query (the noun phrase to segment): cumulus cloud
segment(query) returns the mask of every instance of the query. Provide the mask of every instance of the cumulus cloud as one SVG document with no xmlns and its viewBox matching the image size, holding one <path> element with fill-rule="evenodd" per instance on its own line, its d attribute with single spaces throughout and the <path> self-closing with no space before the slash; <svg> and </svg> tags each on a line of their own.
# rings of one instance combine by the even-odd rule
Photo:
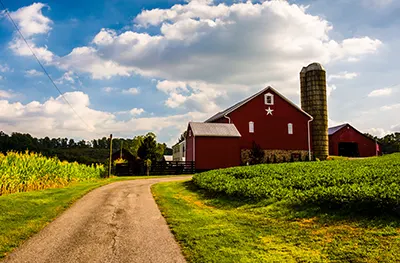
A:
<svg viewBox="0 0 400 263">
<path fill-rule="evenodd" d="M 396 109 L 400 109 L 400 103 L 397 104 L 387 105 L 381 107 L 380 110 L 383 111 L 387 111 Z"/>
<path fill-rule="evenodd" d="M 173 81 L 165 80 L 163 81 L 158 81 L 157 86 L 156 84 L 157 89 L 166 93 L 181 91 L 188 91 L 186 83 L 181 81 Z"/>
<path fill-rule="evenodd" d="M 223 3 L 216 5 L 209 1 L 191 1 L 186 4 L 177 4 L 168 9 L 160 9 L 144 10 L 134 19 L 135 25 L 144 28 L 143 32 L 126 31 L 119 34 L 115 30 L 103 28 L 93 39 L 90 46 L 76 48 L 68 55 L 57 60 L 62 67 L 74 68 L 91 74 L 93 78 L 108 78 L 114 76 L 127 76 L 138 74 L 151 78 L 165 79 L 157 82 L 157 88 L 170 95 L 165 104 L 170 107 L 175 107 L 197 99 L 202 100 L 205 95 L 198 95 L 204 91 L 188 89 L 188 82 L 201 82 L 205 85 L 222 88 L 214 91 L 226 93 L 239 92 L 234 86 L 245 86 L 255 92 L 270 83 L 286 95 L 293 95 L 298 93 L 298 75 L 300 68 L 316 60 L 324 64 L 340 60 L 358 60 L 369 54 L 376 53 L 382 44 L 380 40 L 367 36 L 350 38 L 339 41 L 332 38 L 329 33 L 333 27 L 330 22 L 318 16 L 309 14 L 305 7 L 283 1 L 266 1 L 261 3 L 241 2 L 229 5 Z M 350 79 L 356 77 L 356 73 L 343 72 L 332 76 L 331 79 Z M 159 34 L 148 34 L 146 28 L 150 26 L 157 26 L 160 30 Z M 102 68 L 108 64 L 108 69 Z"/>
<path fill-rule="evenodd" d="M 392 94 L 393 90 L 392 88 L 382 88 L 384 89 L 379 89 L 371 91 L 368 95 L 368 97 L 375 97 L 388 96 Z"/>
<path fill-rule="evenodd" d="M 34 69 L 29 70 L 25 71 L 25 75 L 29 77 L 31 77 L 42 76 L 43 74 L 43 73 Z"/>
<path fill-rule="evenodd" d="M 140 108 L 135 108 L 129 111 L 132 117 L 126 121 L 118 120 L 115 114 L 103 111 L 96 110 L 90 107 L 90 100 L 88 95 L 79 91 L 64 93 L 65 98 L 69 101 L 77 113 L 82 117 L 89 127 L 88 127 L 77 117 L 69 106 L 65 102 L 61 96 L 54 98 L 50 98 L 44 102 L 32 101 L 26 104 L 18 102 L 10 102 L 1 96 L 8 93 L 0 90 L 0 102 L 0 125 L 3 131 L 9 133 L 17 131 L 20 132 L 28 132 L 35 136 L 45 136 L 56 137 L 61 136 L 91 139 L 102 134 L 106 135 L 112 133 L 116 136 L 132 137 L 135 135 L 153 131 L 159 134 L 163 134 L 163 131 L 172 129 L 177 132 L 173 134 L 170 139 L 175 138 L 178 133 L 185 129 L 188 121 L 201 121 L 207 116 L 197 112 L 190 112 L 183 114 L 159 117 L 144 117 L 142 118 L 136 117 L 145 111 Z"/>
<path fill-rule="evenodd" d="M 0 72 L 2 72 L 2 73 L 11 71 L 11 70 L 7 64 L 1 65 L 0 63 Z"/>
<path fill-rule="evenodd" d="M 37 34 L 41 34 L 48 33 L 51 29 L 52 21 L 47 17 L 42 14 L 42 9 L 45 7 L 49 8 L 48 6 L 42 3 L 34 3 L 32 5 L 20 8 L 14 12 L 10 12 L 10 14 L 13 19 L 17 24 L 21 32 L 25 37 L 29 37 Z"/>
<path fill-rule="evenodd" d="M 122 93 L 127 94 L 136 95 L 140 93 L 140 89 L 138 88 L 128 88 L 130 89 L 126 89 L 122 90 Z"/>
<path fill-rule="evenodd" d="M 0 90 L 0 99 L 3 98 L 8 99 L 14 97 L 14 95 L 12 91 L 10 91 Z"/>
<path fill-rule="evenodd" d="M 130 67 L 121 66 L 114 61 L 109 59 L 105 59 L 99 56 L 96 49 L 92 47 L 77 47 L 72 50 L 69 54 L 63 57 L 58 57 L 54 59 L 53 64 L 63 69 L 68 70 L 76 70 L 81 72 L 90 73 L 94 79 L 109 79 L 113 76 L 130 76 L 133 69 L 128 68 Z"/>
<path fill-rule="evenodd" d="M 337 74 L 332 74 L 328 76 L 327 80 L 330 81 L 336 79 L 352 79 L 357 77 L 359 73 L 351 72 L 344 71 Z"/>
<path fill-rule="evenodd" d="M 165 79 L 157 83 L 157 88 L 170 95 L 165 102 L 169 107 L 175 107 L 198 99 L 197 104 L 208 96 L 202 93 L 210 92 L 225 93 L 229 96 L 242 90 L 234 87 L 245 87 L 255 92 L 269 84 L 274 86 L 286 95 L 293 95 L 298 93 L 298 73 L 301 67 L 315 61 L 325 64 L 340 60 L 358 60 L 369 54 L 376 53 L 382 44 L 380 40 L 368 36 L 348 38 L 340 41 L 333 39 L 330 35 L 333 25 L 324 18 L 309 14 L 306 7 L 277 0 L 258 3 L 249 1 L 230 4 L 215 4 L 211 1 L 200 1 L 196 0 L 183 4 L 177 4 L 168 9 L 143 10 L 134 20 L 135 27 L 142 27 L 141 32 L 127 31 L 120 33 L 104 27 L 87 46 L 76 47 L 67 56 L 57 57 L 45 47 L 34 47 L 44 60 L 63 69 L 88 73 L 95 79 L 108 79 L 114 76 L 130 76 L 137 74 L 150 78 Z M 31 34 L 38 34 L 50 31 L 50 21 L 36 18 L 42 16 L 41 10 L 45 5 L 31 6 L 30 18 L 26 21 L 40 20 L 41 30 L 30 30 Z M 189 89 L 187 85 L 191 82 L 202 82 L 204 87 L 198 89 Z M 353 78 L 355 73 L 347 73 L 331 76 L 335 78 Z M 160 34 L 148 34 L 147 27 L 159 27 Z M 18 51 L 21 55 L 26 53 L 23 48 Z M 212 103 L 216 103 L 218 96 L 214 96 Z M 220 88 L 212 91 L 207 86 Z M 14 45 L 21 46 L 17 41 L 13 41 Z"/>
<path fill-rule="evenodd" d="M 76 80 L 77 76 L 75 75 L 73 71 L 67 71 L 55 82 L 58 84 L 66 84 L 64 83 L 74 84 L 78 81 L 80 84 L 79 80 Z"/>
<path fill-rule="evenodd" d="M 144 109 L 140 108 L 134 108 L 129 111 L 129 112 L 132 116 L 136 116 L 140 115 L 145 112 Z"/>
<path fill-rule="evenodd" d="M 53 22 L 47 17 L 43 15 L 42 10 L 45 7 L 50 8 L 46 5 L 41 3 L 35 3 L 29 6 L 22 7 L 15 11 L 9 13 L 13 19 L 17 24 L 21 32 L 26 39 L 29 45 L 38 58 L 47 63 L 52 62 L 54 55 L 46 46 L 42 47 L 38 47 L 33 40 L 36 35 L 48 33 L 51 29 L 51 25 Z M 17 33 L 15 33 L 13 39 L 9 44 L 9 48 L 16 54 L 22 56 L 32 56 L 30 49 Z"/>
<path fill-rule="evenodd" d="M 104 87 L 101 89 L 105 92 L 109 93 L 118 89 L 111 87 Z"/>
</svg>

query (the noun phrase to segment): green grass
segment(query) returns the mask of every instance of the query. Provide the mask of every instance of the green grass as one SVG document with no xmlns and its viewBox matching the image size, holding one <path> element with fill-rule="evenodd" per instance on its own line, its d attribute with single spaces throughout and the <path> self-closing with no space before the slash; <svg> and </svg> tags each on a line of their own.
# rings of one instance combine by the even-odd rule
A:
<svg viewBox="0 0 400 263">
<path fill-rule="evenodd" d="M 129 180 L 149 178 L 156 178 L 161 176 L 137 176 L 133 177 L 116 177 L 89 182 L 76 183 L 64 188 L 48 189 L 38 191 L 24 192 L 0 196 L 0 259 L 8 253 L 21 244 L 25 240 L 42 229 L 46 225 L 77 200 L 91 190 L 109 183 L 124 180 Z"/>
<path fill-rule="evenodd" d="M 181 245 L 183 252 L 189 262 L 331 262 L 400 262 L 400 219 L 388 216 L 368 217 L 336 210 L 325 210 L 315 206 L 301 207 L 294 207 L 286 201 L 273 201 L 265 199 L 261 201 L 256 201 L 242 198 L 242 200 L 224 195 L 216 195 L 197 188 L 190 180 L 189 182 L 160 183 L 153 186 L 152 190 L 157 202 L 171 229 L 176 238 Z"/>
</svg>

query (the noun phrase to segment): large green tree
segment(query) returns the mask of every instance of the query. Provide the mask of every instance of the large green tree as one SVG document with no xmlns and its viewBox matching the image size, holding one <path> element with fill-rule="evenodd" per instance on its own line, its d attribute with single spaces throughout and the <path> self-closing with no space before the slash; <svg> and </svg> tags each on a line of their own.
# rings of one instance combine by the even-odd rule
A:
<svg viewBox="0 0 400 263">
<path fill-rule="evenodd" d="M 148 133 L 144 138 L 143 142 L 139 147 L 137 153 L 138 157 L 142 159 L 143 160 L 147 160 L 156 161 L 158 156 L 157 155 L 158 149 L 156 139 L 156 137 L 154 133 Z"/>
</svg>

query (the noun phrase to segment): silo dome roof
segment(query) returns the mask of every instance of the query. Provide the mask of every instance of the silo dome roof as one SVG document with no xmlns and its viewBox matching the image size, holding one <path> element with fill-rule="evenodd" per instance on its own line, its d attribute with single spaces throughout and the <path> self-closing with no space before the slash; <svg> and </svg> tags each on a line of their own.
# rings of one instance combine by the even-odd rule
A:
<svg viewBox="0 0 400 263">
<path fill-rule="evenodd" d="M 310 64 L 306 67 L 306 71 L 319 70 L 324 70 L 325 72 L 325 70 L 321 64 L 316 62 Z"/>
</svg>

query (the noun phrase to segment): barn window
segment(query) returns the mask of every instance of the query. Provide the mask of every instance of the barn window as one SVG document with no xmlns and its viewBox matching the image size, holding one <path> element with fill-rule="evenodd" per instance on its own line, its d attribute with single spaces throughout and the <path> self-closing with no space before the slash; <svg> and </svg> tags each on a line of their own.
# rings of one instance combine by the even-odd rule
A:
<svg viewBox="0 0 400 263">
<path fill-rule="evenodd" d="M 288 123 L 288 134 L 293 134 L 293 124 L 292 123 Z"/>
<path fill-rule="evenodd" d="M 193 136 L 192 135 L 191 129 L 190 131 L 189 129 L 188 136 L 189 137 Z"/>
<path fill-rule="evenodd" d="M 249 124 L 249 133 L 254 133 L 254 122 L 250 121 Z"/>
<path fill-rule="evenodd" d="M 274 105 L 274 95 L 270 93 L 266 93 L 268 94 L 265 94 L 264 98 L 265 102 L 265 105 Z"/>
</svg>

